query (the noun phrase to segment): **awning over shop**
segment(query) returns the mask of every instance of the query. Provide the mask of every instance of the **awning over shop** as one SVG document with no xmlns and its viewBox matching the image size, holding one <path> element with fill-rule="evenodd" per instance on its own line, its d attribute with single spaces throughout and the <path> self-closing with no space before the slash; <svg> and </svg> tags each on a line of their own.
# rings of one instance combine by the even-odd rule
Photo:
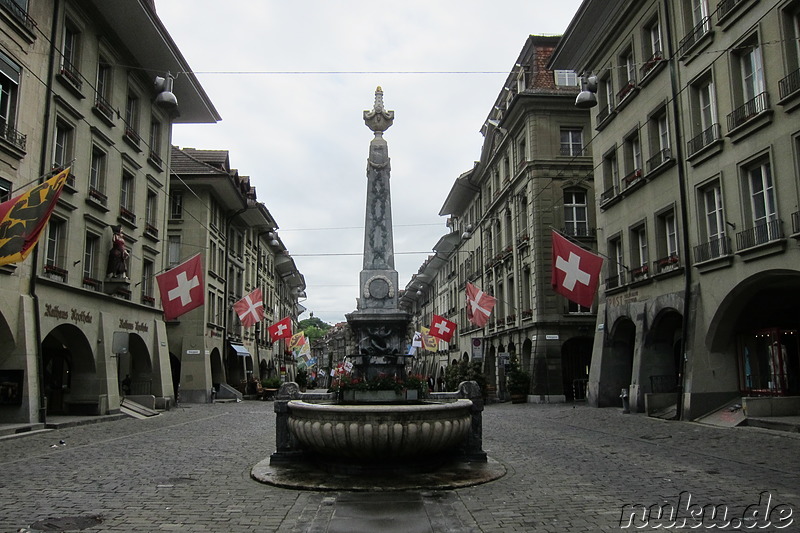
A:
<svg viewBox="0 0 800 533">
<path fill-rule="evenodd" d="M 237 356 L 242 357 L 250 356 L 251 355 L 247 349 L 242 345 L 236 344 L 231 343 L 230 345 L 233 350 L 235 351 Z"/>
</svg>

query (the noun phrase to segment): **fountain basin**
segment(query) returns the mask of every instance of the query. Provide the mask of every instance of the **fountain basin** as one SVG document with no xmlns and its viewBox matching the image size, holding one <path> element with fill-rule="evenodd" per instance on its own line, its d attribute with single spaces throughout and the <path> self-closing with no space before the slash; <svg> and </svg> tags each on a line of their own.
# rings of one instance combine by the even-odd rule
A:
<svg viewBox="0 0 800 533">
<path fill-rule="evenodd" d="M 288 428 L 303 448 L 324 456 L 361 461 L 393 461 L 401 459 L 434 455 L 455 447 L 466 439 L 471 427 L 471 414 L 472 400 L 458 399 L 453 401 L 439 402 L 424 402 L 412 404 L 344 405 L 317 403 L 294 400 L 288 402 Z"/>
</svg>

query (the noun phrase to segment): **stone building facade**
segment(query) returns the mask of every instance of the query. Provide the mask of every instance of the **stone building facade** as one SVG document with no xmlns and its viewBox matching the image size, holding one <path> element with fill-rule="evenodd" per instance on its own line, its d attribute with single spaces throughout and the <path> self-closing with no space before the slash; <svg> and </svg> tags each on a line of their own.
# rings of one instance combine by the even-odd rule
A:
<svg viewBox="0 0 800 533">
<path fill-rule="evenodd" d="M 439 215 L 448 215 L 449 234 L 443 236 L 407 286 L 402 303 L 413 310 L 417 328 L 430 325 L 433 313 L 446 317 L 458 324 L 457 336 L 447 345 L 439 342 L 438 351 L 422 351 L 419 371 L 439 377 L 452 362 L 467 359 L 482 360 L 492 397 L 507 398 L 504 371 L 513 354 L 532 377 L 530 399 L 537 401 L 562 401 L 583 395 L 583 385 L 588 375 L 595 318 L 594 309 L 580 308 L 554 293 L 550 286 L 551 232 L 554 228 L 586 247 L 594 248 L 594 190 L 591 157 L 587 142 L 590 137 L 589 113 L 573 106 L 578 89 L 575 73 L 549 70 L 546 65 L 559 37 L 529 36 L 481 129 L 485 138 L 479 159 L 472 168 L 456 179 Z M 467 320 L 465 288 L 468 281 L 498 299 L 488 325 L 478 329 Z"/>
<path fill-rule="evenodd" d="M 800 91 L 799 58 L 800 2 L 793 0 L 589 1 L 582 3 L 551 60 L 552 68 L 568 68 L 598 80 L 592 119 L 594 164 L 598 186 L 597 207 L 599 249 L 609 257 L 601 290 L 588 400 L 595 405 L 619 405 L 620 390 L 628 389 L 632 408 L 639 411 L 673 407 L 674 415 L 690 420 L 726 405 L 758 396 L 781 398 L 800 394 L 797 296 L 800 273 L 798 269 L 800 142 L 797 114 Z"/>
</svg>

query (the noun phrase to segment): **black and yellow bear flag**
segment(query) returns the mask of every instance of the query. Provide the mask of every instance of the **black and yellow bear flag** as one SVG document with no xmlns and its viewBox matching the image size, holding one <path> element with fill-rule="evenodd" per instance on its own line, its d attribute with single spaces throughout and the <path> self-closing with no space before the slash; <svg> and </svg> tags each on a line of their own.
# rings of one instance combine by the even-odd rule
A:
<svg viewBox="0 0 800 533">
<path fill-rule="evenodd" d="M 28 191 L 18 196 L 0 204 L 0 266 L 15 263 L 23 260 L 31 253 L 47 223 L 69 174 L 69 167 Z"/>
</svg>

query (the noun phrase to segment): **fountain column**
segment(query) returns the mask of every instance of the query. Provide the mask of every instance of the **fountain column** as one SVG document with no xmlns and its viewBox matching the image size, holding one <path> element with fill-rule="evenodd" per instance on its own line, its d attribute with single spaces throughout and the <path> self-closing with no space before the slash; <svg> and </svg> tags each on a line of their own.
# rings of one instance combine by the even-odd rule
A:
<svg viewBox="0 0 800 533">
<path fill-rule="evenodd" d="M 410 316 L 398 308 L 398 274 L 395 269 L 394 258 L 390 185 L 390 159 L 388 155 L 388 145 L 382 134 L 393 124 L 394 112 L 384 109 L 383 92 L 379 86 L 375 93 L 374 109 L 363 112 L 365 124 L 375 134 L 370 143 L 367 164 L 367 185 L 363 266 L 359 278 L 359 294 L 356 311 L 345 316 L 357 342 L 357 353 L 349 355 L 355 366 L 354 375 L 371 378 L 381 374 L 392 375 L 404 378 L 404 372 Z"/>
</svg>

